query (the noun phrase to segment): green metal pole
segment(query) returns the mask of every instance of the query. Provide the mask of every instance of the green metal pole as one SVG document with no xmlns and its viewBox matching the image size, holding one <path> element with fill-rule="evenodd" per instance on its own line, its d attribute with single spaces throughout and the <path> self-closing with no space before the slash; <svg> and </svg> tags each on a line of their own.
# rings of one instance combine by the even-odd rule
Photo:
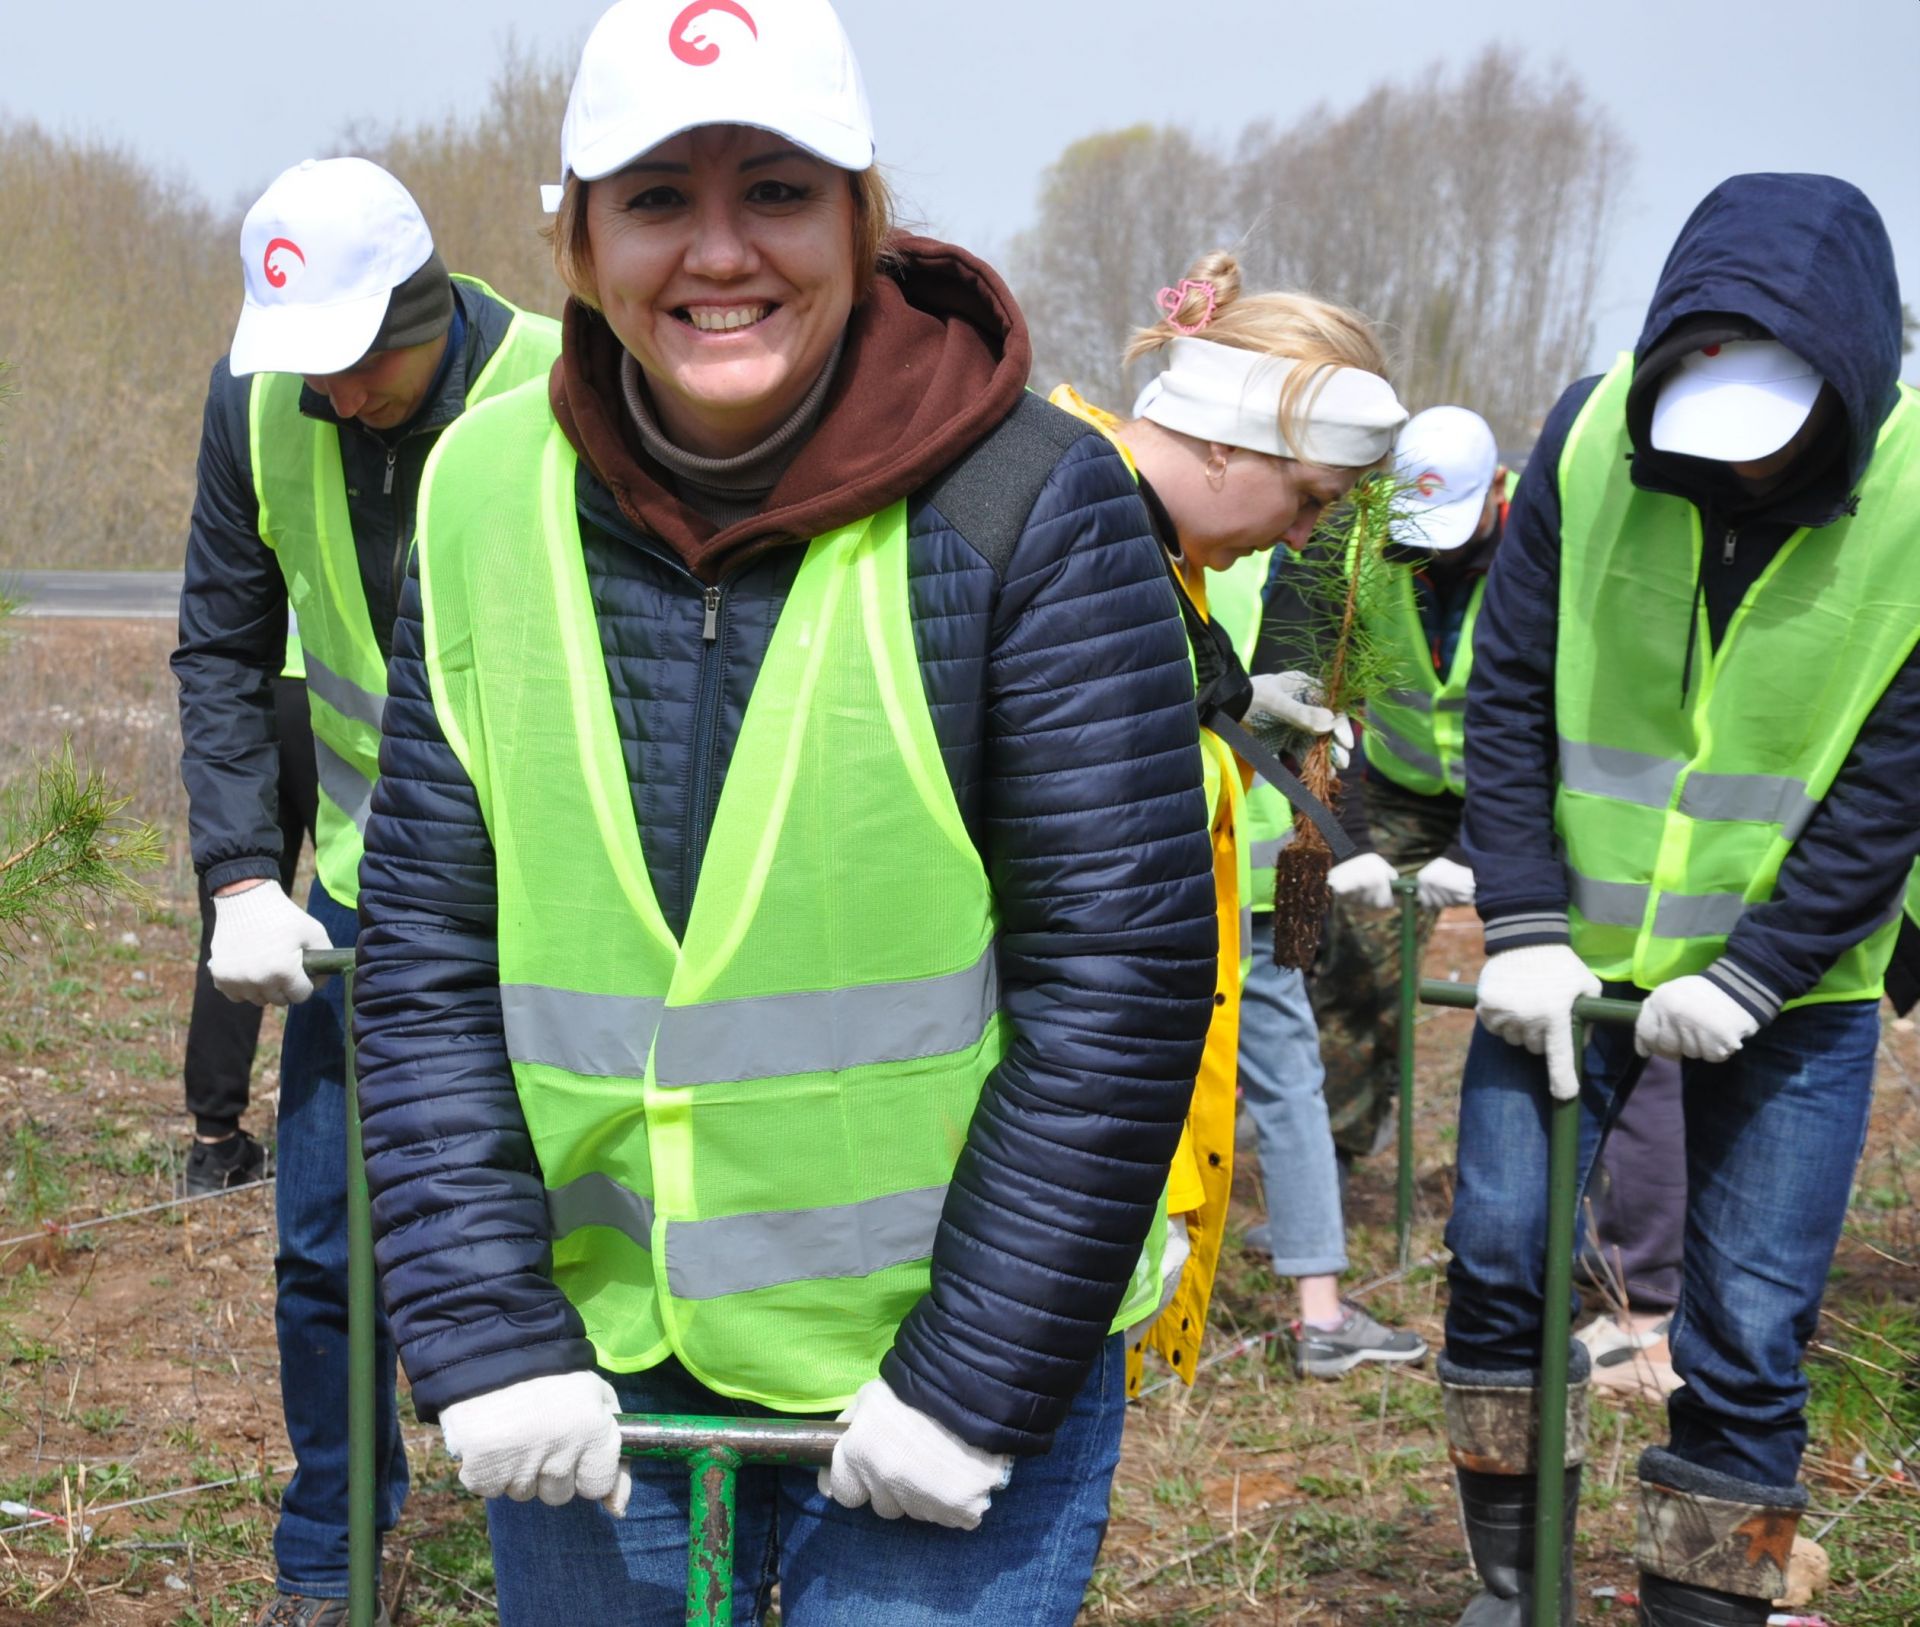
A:
<svg viewBox="0 0 1920 1627">
<path fill-rule="evenodd" d="M 1417 881 L 1403 876 L 1390 884 L 1400 903 L 1400 979 L 1398 1121 L 1398 1177 L 1396 1211 L 1399 1268 L 1406 1269 L 1410 1264 L 1414 1190 L 1414 1154 L 1413 1117 L 1415 1032 L 1420 969 L 1417 946 Z"/>
<path fill-rule="evenodd" d="M 691 1460 L 687 1610 L 687 1627 L 732 1627 L 732 1607 L 736 1473 L 742 1459 L 735 1453 L 724 1447 L 698 1452 Z"/>
<path fill-rule="evenodd" d="M 1566 1420 L 1571 1322 L 1571 1273 L 1576 1200 L 1580 1104 L 1577 1096 L 1566 1100 L 1549 1100 L 1549 1188 L 1545 1266 L 1535 1531 L 1534 1622 L 1545 1624 L 1560 1621 L 1562 1543 L 1565 1495 Z M 1576 1067 L 1583 1064 L 1586 1025 L 1577 1015 L 1572 1022 Z"/>
<path fill-rule="evenodd" d="M 745 1463 L 818 1466 L 831 1464 L 834 1448 L 847 1429 L 843 1423 L 773 1418 L 732 1418 L 681 1415 L 623 1416 L 619 1421 L 623 1453 L 630 1456 L 688 1461 L 690 1468 L 689 1550 L 686 1619 L 689 1627 L 731 1627 L 736 1474 Z"/>
<path fill-rule="evenodd" d="M 353 950 L 341 949 L 306 954 L 303 965 L 309 975 L 339 975 L 343 981 L 345 1109 L 347 1152 L 348 1326 L 348 1455 L 349 1627 L 373 1627 L 378 1612 L 375 1445 L 375 1291 L 369 1196 L 361 1137 L 353 1036 Z"/>
<path fill-rule="evenodd" d="M 1560 1621 L 1561 1579 L 1561 1532 L 1564 1518 L 1566 1415 L 1572 1313 L 1572 1258 L 1577 1199 L 1579 1104 L 1578 1098 L 1549 1101 L 1548 1223 L 1545 1244 L 1540 1410 L 1537 1432 L 1537 1474 L 1533 1621 L 1544 1624 Z M 1584 997 L 1574 1002 L 1572 1016 L 1575 1058 L 1583 1060 L 1587 1022 L 1634 1023 L 1639 1015 L 1639 1001 Z M 1471 1009 L 1477 1002 L 1477 987 L 1429 979 L 1420 984 L 1420 999 L 1428 1004 Z"/>
</svg>

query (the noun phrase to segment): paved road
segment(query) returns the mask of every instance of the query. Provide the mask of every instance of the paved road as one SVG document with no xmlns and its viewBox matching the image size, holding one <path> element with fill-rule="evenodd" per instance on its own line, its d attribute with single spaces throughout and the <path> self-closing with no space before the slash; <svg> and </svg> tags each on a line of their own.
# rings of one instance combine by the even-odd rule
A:
<svg viewBox="0 0 1920 1627">
<path fill-rule="evenodd" d="M 182 582 L 182 572 L 40 570 L 36 571 L 0 571 L 0 594 L 20 602 L 20 613 L 31 616 L 82 618 L 176 619 Z"/>
</svg>

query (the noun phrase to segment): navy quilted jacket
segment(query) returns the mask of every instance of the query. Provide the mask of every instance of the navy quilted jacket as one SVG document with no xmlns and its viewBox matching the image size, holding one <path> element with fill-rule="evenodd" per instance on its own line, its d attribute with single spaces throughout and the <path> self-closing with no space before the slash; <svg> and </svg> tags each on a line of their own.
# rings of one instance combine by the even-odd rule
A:
<svg viewBox="0 0 1920 1627">
<path fill-rule="evenodd" d="M 1216 947 L 1213 888 L 1189 660 L 1170 581 L 1130 475 L 1103 437 L 1031 398 L 1009 424 L 1042 474 L 1024 522 L 986 536 L 979 493 L 924 492 L 909 502 L 911 607 L 920 671 L 957 799 L 984 859 L 1001 908 L 999 981 L 1016 1040 L 984 1088 L 936 1239 L 931 1290 L 901 1326 L 881 1371 L 900 1396 L 982 1448 L 1023 1454 L 1045 1450 L 1115 1315 L 1178 1139 L 1210 1017 Z M 417 580 L 409 582 L 396 626 L 385 739 L 362 879 L 357 1051 L 377 1243 L 386 1301 L 421 1416 L 520 1379 L 592 1366 L 580 1319 L 550 1281 L 543 1187 L 504 1051 L 496 969 L 494 859 L 470 781 L 441 734 L 424 677 Z M 582 461 L 579 491 L 583 546 L 650 878 L 669 922 L 684 924 L 726 764 L 801 550 L 764 550 L 723 577 L 712 639 L 702 586 L 671 551 L 636 528 Z"/>
</svg>

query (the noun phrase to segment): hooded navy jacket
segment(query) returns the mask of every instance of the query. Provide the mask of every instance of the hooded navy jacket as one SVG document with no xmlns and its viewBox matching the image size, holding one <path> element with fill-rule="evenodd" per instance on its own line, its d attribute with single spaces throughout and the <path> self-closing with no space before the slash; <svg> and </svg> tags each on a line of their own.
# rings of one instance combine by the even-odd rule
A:
<svg viewBox="0 0 1920 1627">
<path fill-rule="evenodd" d="M 1726 180 L 1696 208 L 1667 258 L 1635 351 L 1636 373 L 1627 408 L 1634 485 L 1693 501 L 1703 522 L 1701 593 L 1716 642 L 1742 598 L 1789 535 L 1851 514 L 1881 426 L 1898 400 L 1902 313 L 1891 246 L 1878 212 L 1855 186 L 1824 175 L 1752 174 Z M 1553 695 L 1561 517 L 1558 471 L 1566 437 L 1599 378 L 1577 381 L 1551 411 L 1515 496 L 1478 625 L 1467 717 L 1468 803 L 1464 830 L 1489 952 L 1568 940 L 1568 884 L 1552 830 L 1557 746 Z M 1782 864 L 1773 898 L 1746 911 L 1707 976 L 1763 1023 L 1815 986 L 1841 953 L 1874 931 L 1898 908 L 1920 840 L 1920 654 L 1896 676 L 1862 727 L 1833 787 Z M 1810 363 L 1828 383 L 1839 409 L 1778 488 L 1754 497 L 1719 463 L 1652 451 L 1647 432 L 1660 381 L 1683 354 L 1705 344 L 1741 337 L 1773 337 Z M 1680 691 L 1645 697 L 1648 707 L 1684 704 Z M 1689 652 L 1690 676 L 1709 652 Z M 1633 684 L 1637 675 L 1620 672 L 1605 680 Z"/>
</svg>

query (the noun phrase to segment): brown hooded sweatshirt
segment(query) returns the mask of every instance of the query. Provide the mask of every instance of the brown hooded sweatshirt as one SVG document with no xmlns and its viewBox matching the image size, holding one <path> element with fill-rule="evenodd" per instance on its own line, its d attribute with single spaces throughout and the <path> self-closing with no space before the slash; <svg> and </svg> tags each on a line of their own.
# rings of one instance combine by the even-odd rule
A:
<svg viewBox="0 0 1920 1627">
<path fill-rule="evenodd" d="M 924 487 L 984 438 L 1018 403 L 1032 360 L 1026 325 L 1009 290 L 993 270 L 960 248 L 928 239 L 899 235 L 890 245 L 898 263 L 877 275 L 849 320 L 843 352 L 817 427 L 776 483 L 760 513 L 720 530 L 676 494 L 670 473 L 644 450 L 625 403 L 620 375 L 621 345 L 602 316 L 570 300 L 563 317 L 563 350 L 550 375 L 549 397 L 557 423 L 632 524 L 672 548 L 697 578 L 711 583 L 764 547 L 807 539 L 868 516 Z"/>
</svg>

